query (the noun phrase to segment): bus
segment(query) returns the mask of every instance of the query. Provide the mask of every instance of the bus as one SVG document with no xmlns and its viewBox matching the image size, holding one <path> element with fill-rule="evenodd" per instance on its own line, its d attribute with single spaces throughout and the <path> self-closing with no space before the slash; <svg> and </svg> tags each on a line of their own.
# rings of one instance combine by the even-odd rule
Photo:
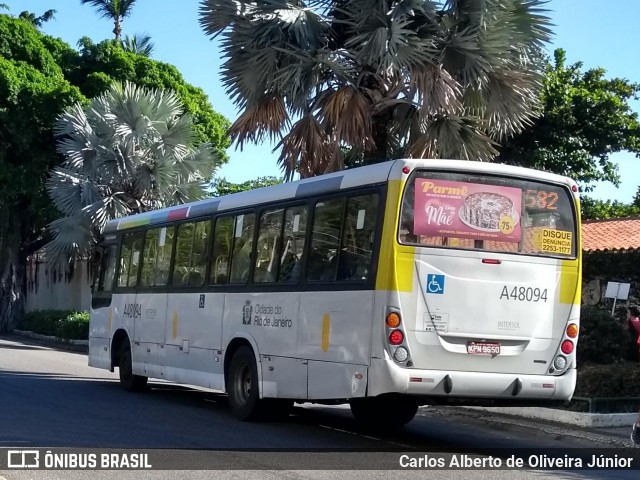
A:
<svg viewBox="0 0 640 480">
<path fill-rule="evenodd" d="M 89 366 L 118 371 L 121 384 L 128 390 L 145 389 L 149 377 L 227 393 L 232 414 L 245 421 L 288 412 L 294 403 L 349 404 L 355 419 L 370 424 L 405 425 L 422 405 L 537 405 L 570 401 L 576 382 L 576 351 L 579 329 L 581 274 L 580 208 L 577 184 L 569 178 L 524 168 L 468 160 L 396 160 L 125 217 L 108 222 L 98 248 L 90 321 Z"/>
</svg>

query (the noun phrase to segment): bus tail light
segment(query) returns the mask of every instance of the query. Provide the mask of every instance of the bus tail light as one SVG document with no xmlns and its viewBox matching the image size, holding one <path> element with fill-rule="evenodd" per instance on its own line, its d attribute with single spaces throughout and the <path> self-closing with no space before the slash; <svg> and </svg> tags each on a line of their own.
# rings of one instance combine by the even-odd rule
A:
<svg viewBox="0 0 640 480">
<path fill-rule="evenodd" d="M 400 325 L 401 321 L 401 319 L 398 313 L 392 312 L 386 315 L 386 323 L 387 327 L 392 328 L 396 328 Z"/>
<path fill-rule="evenodd" d="M 565 357 L 561 355 L 559 355 L 554 359 L 553 366 L 556 370 L 561 371 L 565 369 L 567 365 L 567 361 Z"/>
<path fill-rule="evenodd" d="M 393 345 L 400 345 L 404 340 L 404 335 L 402 331 L 400 330 L 393 330 L 389 336 L 389 342 Z"/>
<path fill-rule="evenodd" d="M 405 362 L 408 358 L 408 350 L 403 347 L 399 347 L 395 350 L 394 354 L 394 358 L 397 362 L 401 363 Z"/>
<path fill-rule="evenodd" d="M 573 342 L 570 341 L 570 340 L 566 340 L 562 342 L 561 347 L 562 352 L 567 355 L 573 352 L 574 346 Z"/>
<path fill-rule="evenodd" d="M 577 325 L 578 324 L 572 323 L 567 326 L 566 331 L 566 335 L 570 338 L 576 338 L 578 334 L 579 329 Z"/>
</svg>

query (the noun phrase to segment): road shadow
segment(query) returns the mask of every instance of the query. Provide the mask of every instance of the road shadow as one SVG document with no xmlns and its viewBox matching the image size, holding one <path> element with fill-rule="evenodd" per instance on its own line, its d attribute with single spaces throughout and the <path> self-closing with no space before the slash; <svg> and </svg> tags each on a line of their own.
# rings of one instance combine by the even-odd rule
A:
<svg viewBox="0 0 640 480">
<path fill-rule="evenodd" d="M 52 340 L 37 339 L 18 334 L 8 333 L 4 333 L 0 335 L 0 339 L 11 343 L 12 344 L 0 343 L 0 348 L 13 348 L 17 349 L 21 347 L 37 349 L 47 349 L 63 351 L 69 353 L 84 355 L 88 354 L 88 345 L 76 345 L 68 343 L 62 341 Z"/>
</svg>

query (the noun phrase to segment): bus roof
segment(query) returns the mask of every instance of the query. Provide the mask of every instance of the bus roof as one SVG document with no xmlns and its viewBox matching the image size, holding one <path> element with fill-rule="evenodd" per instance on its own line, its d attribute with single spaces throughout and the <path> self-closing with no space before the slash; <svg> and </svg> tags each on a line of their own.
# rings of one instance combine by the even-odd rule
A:
<svg viewBox="0 0 640 480">
<path fill-rule="evenodd" d="M 422 167 L 451 170 L 475 171 L 481 173 L 531 177 L 542 180 L 569 185 L 575 182 L 565 177 L 546 172 L 519 167 L 492 163 L 461 160 L 431 159 L 404 159 L 384 162 L 295 181 L 232 194 L 219 197 L 213 197 L 189 203 L 114 219 L 108 222 L 103 233 L 111 233 L 137 227 L 164 223 L 177 220 L 201 217 L 224 211 L 282 200 L 301 198 L 334 191 L 386 182 L 391 176 L 401 178 L 401 168 L 406 165 L 413 169 Z"/>
</svg>

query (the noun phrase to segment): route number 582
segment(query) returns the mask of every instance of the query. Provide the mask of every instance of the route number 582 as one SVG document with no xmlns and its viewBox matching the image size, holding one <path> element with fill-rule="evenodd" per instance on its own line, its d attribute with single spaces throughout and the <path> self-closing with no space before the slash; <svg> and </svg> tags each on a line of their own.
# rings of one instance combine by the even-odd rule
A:
<svg viewBox="0 0 640 480">
<path fill-rule="evenodd" d="M 558 193 L 554 192 L 550 192 L 542 190 L 527 190 L 525 193 L 525 206 L 529 208 L 538 208 L 543 209 L 558 210 L 556 204 L 558 200 Z"/>
</svg>

